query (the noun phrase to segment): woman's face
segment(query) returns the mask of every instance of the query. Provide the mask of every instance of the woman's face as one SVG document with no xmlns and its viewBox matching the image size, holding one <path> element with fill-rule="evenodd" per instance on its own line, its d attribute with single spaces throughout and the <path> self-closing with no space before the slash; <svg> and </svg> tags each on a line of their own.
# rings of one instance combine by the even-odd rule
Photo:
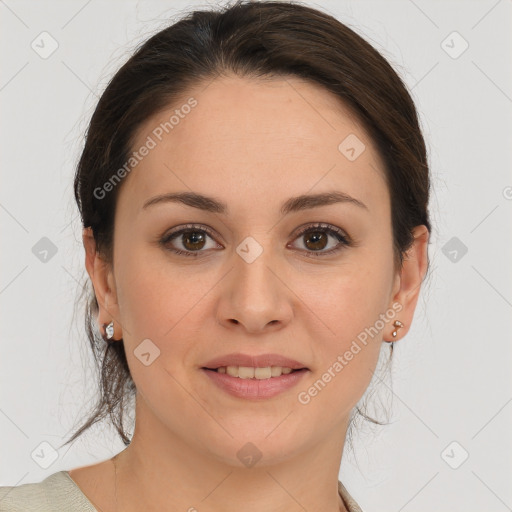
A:
<svg viewBox="0 0 512 512">
<path fill-rule="evenodd" d="M 251 79 L 225 76 L 188 92 L 182 100 L 142 125 L 132 149 L 141 157 L 122 183 L 116 211 L 113 266 L 107 279 L 110 287 L 100 305 L 106 322 L 116 320 L 116 338 L 123 337 L 130 370 L 137 388 L 137 420 L 151 426 L 155 437 L 170 436 L 230 464 L 242 464 L 238 451 L 250 441 L 262 455 L 260 465 L 288 457 L 321 443 L 341 443 L 351 410 L 369 385 L 384 335 L 389 341 L 394 319 L 409 324 L 417 300 L 400 295 L 400 275 L 393 268 L 391 212 L 383 165 L 368 135 L 328 91 L 295 78 Z M 210 360 L 234 353 L 251 355 L 278 354 L 302 363 L 305 369 L 293 386 L 272 396 L 235 396 L 217 385 L 204 368 Z M 212 202 L 156 201 L 145 207 L 149 200 L 170 193 L 195 193 L 223 204 L 225 210 L 207 211 Z M 354 201 L 303 200 L 290 203 L 291 198 L 329 193 L 350 196 Z M 164 241 L 168 233 L 190 228 L 189 232 Z M 301 229 L 310 227 L 311 232 L 300 235 Z M 257 378 L 248 389 L 257 389 Z M 392 306 L 403 308 L 398 314 Z"/>
</svg>

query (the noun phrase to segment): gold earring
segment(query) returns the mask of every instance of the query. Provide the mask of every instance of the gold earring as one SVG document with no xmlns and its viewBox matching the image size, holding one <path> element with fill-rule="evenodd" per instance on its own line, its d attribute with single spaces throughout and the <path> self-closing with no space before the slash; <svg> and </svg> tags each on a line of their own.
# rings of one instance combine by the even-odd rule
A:
<svg viewBox="0 0 512 512">
<path fill-rule="evenodd" d="M 403 323 L 398 320 L 396 320 L 393 325 L 397 328 L 392 332 L 393 339 L 394 338 L 396 338 L 398 329 L 402 328 L 404 326 Z"/>
</svg>

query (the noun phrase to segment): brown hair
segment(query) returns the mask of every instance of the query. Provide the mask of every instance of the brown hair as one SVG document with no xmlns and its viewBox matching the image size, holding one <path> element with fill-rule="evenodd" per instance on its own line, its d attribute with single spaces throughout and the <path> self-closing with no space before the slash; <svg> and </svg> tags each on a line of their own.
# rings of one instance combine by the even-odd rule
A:
<svg viewBox="0 0 512 512">
<path fill-rule="evenodd" d="M 98 252 L 106 262 L 112 263 L 114 213 L 121 184 L 113 189 L 105 199 L 98 199 L 93 192 L 108 181 L 115 170 L 123 167 L 133 149 L 131 145 L 141 123 L 176 100 L 188 87 L 228 72 L 250 77 L 296 76 L 320 85 L 338 97 L 356 116 L 368 132 L 385 164 L 385 173 L 391 199 L 394 259 L 397 270 L 401 267 L 404 254 L 413 243 L 412 228 L 423 223 L 431 232 L 428 209 L 430 182 L 426 151 L 414 103 L 403 82 L 383 56 L 355 32 L 328 14 L 297 2 L 273 1 L 240 1 L 219 10 L 190 12 L 178 22 L 162 30 L 142 44 L 112 78 L 101 97 L 92 116 L 74 179 L 74 190 L 83 226 L 92 228 Z M 131 442 L 124 432 L 123 421 L 126 401 L 134 396 L 135 385 L 131 377 L 122 341 L 107 345 L 95 328 L 98 305 L 94 292 L 87 281 L 82 292 L 88 294 L 85 319 L 86 331 L 96 360 L 101 369 L 101 396 L 88 419 L 65 444 L 69 444 L 94 424 L 108 415 L 125 445 Z M 368 417 L 357 406 L 357 412 L 374 423 L 383 424 Z M 389 343 L 391 360 L 394 343 Z"/>
</svg>

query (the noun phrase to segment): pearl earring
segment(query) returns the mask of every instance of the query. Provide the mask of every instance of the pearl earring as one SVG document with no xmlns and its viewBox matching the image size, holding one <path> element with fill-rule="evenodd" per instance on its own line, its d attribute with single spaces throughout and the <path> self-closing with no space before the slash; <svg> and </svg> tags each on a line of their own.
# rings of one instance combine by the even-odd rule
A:
<svg viewBox="0 0 512 512">
<path fill-rule="evenodd" d="M 106 335 L 106 341 L 112 340 L 112 339 L 114 335 L 114 324 L 112 320 L 108 325 L 104 324 L 105 331 Z"/>
</svg>

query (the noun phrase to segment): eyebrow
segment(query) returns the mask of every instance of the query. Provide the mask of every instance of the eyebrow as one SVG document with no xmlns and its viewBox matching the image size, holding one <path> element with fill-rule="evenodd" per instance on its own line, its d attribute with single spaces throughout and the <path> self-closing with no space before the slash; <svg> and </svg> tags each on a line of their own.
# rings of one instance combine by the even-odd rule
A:
<svg viewBox="0 0 512 512">
<path fill-rule="evenodd" d="M 341 191 L 331 191 L 317 194 L 306 194 L 292 197 L 285 201 L 281 208 L 281 214 L 283 215 L 308 209 L 338 203 L 343 203 L 352 204 L 368 211 L 368 207 L 361 201 Z M 143 210 L 154 205 L 172 202 L 179 203 L 205 211 L 213 213 L 228 214 L 228 208 L 227 204 L 215 198 L 192 192 L 179 192 L 177 193 L 169 193 L 152 197 L 143 204 Z"/>
</svg>

